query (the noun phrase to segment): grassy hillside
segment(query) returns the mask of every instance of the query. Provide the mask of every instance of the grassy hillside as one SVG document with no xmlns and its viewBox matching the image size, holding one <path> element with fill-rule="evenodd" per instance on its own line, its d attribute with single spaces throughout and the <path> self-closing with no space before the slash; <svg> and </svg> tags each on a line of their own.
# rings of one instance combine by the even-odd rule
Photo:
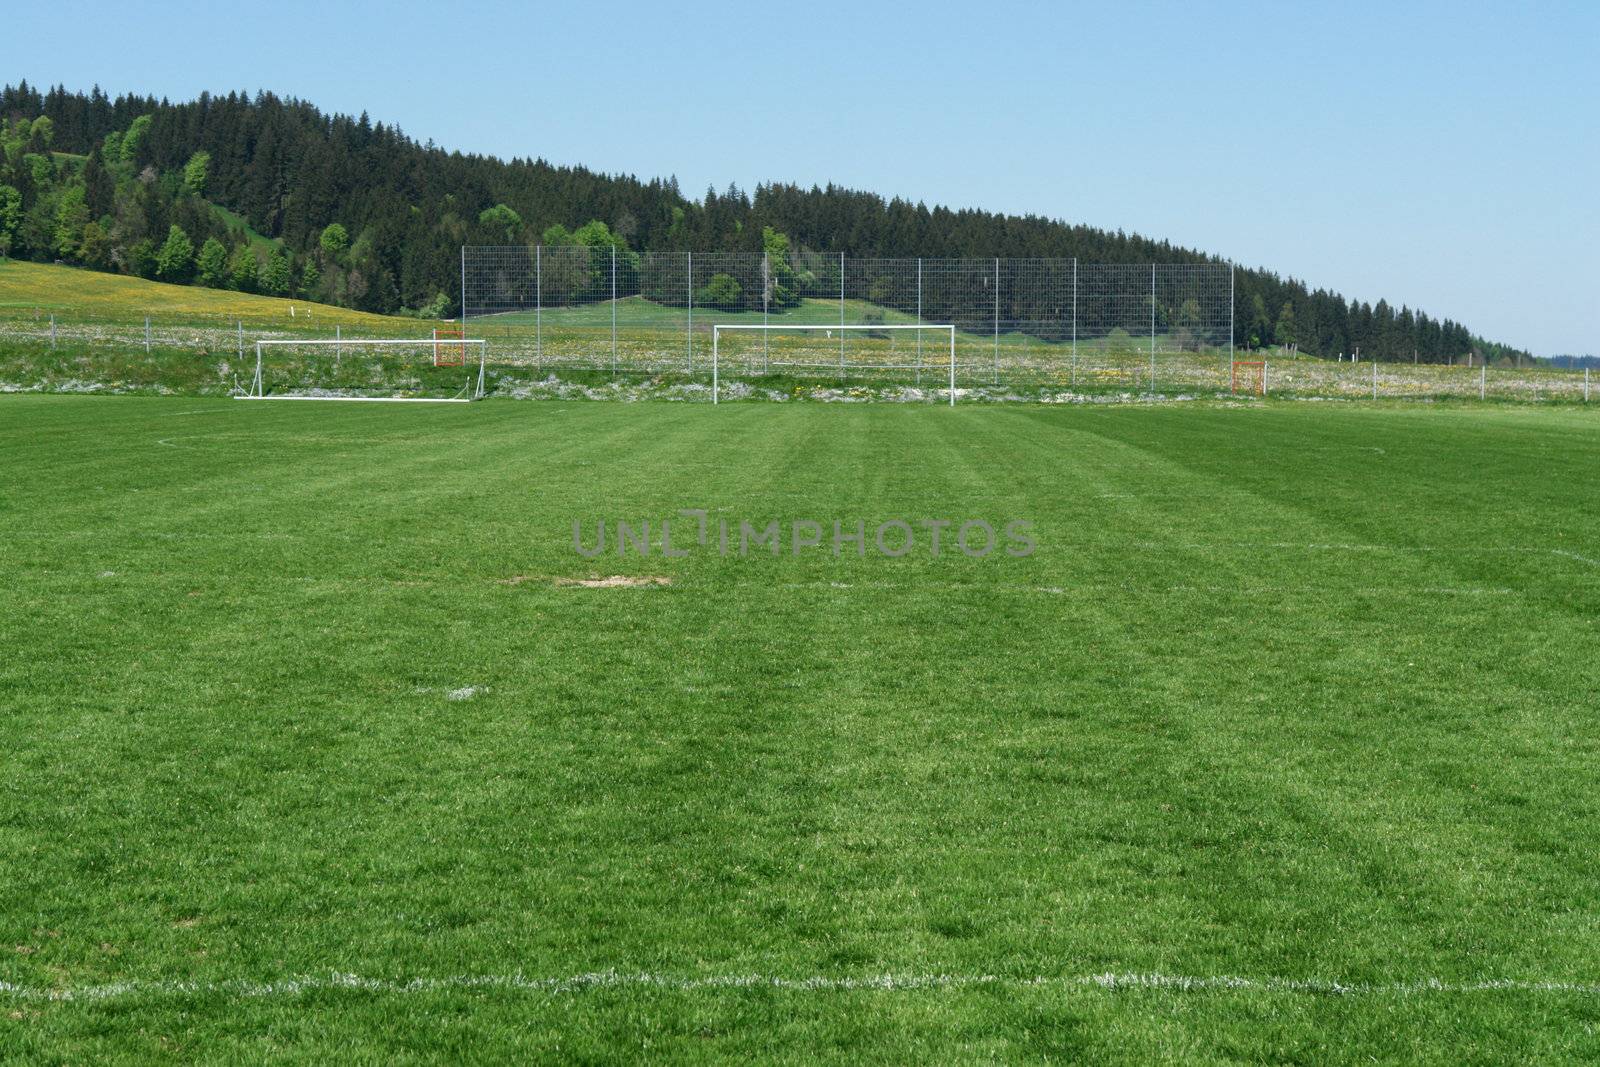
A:
<svg viewBox="0 0 1600 1067">
<path fill-rule="evenodd" d="M 869 1062 L 1597 1062 L 1600 799 L 1594 719 L 1600 603 L 1600 438 L 1591 412 L 1285 405 L 1256 409 L 546 404 L 434 408 L 0 396 L 0 540 L 12 553 L 0 604 L 6 742 L 0 749 L 0 1061 L 288 1061 Z M 932 553 L 924 518 L 1033 521 L 1034 555 Z M 864 551 L 789 550 L 795 520 L 868 524 Z M 738 556 L 738 523 L 784 522 L 782 551 Z M 872 530 L 895 518 L 915 527 L 917 548 L 900 559 L 878 553 Z M 650 557 L 615 554 L 619 519 L 652 523 Z M 579 557 L 571 527 L 606 520 L 605 557 Z M 710 510 L 708 544 L 675 517 L 680 507 Z M 717 553 L 716 519 L 733 525 L 730 555 Z M 662 556 L 661 520 L 687 556 Z"/>
<path fill-rule="evenodd" d="M 167 318 L 243 320 L 247 326 L 267 324 L 289 326 L 309 320 L 330 328 L 336 324 L 372 329 L 403 322 L 415 331 L 417 320 L 388 317 L 307 301 L 170 284 L 76 268 L 9 260 L 0 262 L 0 318 L 28 317 L 36 309 L 72 321 L 131 322 L 149 313 Z"/>
<path fill-rule="evenodd" d="M 231 230 L 242 232 L 259 256 L 264 256 L 281 245 L 280 241 L 263 235 L 252 228 L 244 217 L 220 205 L 212 204 L 211 209 L 214 215 L 219 219 Z"/>
</svg>

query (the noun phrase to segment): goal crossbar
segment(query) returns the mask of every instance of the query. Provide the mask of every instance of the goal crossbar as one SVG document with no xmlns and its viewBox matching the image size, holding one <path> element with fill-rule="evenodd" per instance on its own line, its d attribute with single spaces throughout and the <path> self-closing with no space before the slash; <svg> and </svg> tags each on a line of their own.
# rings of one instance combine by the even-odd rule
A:
<svg viewBox="0 0 1600 1067">
<path fill-rule="evenodd" d="M 804 331 L 811 332 L 825 331 L 829 333 L 840 330 L 841 350 L 838 367 L 842 375 L 848 369 L 843 357 L 843 336 L 846 332 L 919 331 L 946 331 L 949 336 L 949 404 L 954 407 L 956 392 L 956 327 L 952 324 L 714 324 L 712 328 L 713 346 L 713 404 L 719 403 L 720 381 L 720 335 L 725 332 L 747 332 L 762 333 Z M 811 363 L 782 365 L 831 368 L 833 364 Z"/>
<path fill-rule="evenodd" d="M 461 393 L 471 392 L 472 396 L 438 397 L 370 397 L 360 396 L 285 394 L 265 394 L 263 375 L 264 349 L 277 347 L 332 346 L 341 351 L 346 347 L 408 346 L 436 351 L 441 339 L 435 337 L 413 339 L 401 338 L 379 339 L 365 338 L 307 339 L 262 339 L 255 341 L 256 364 L 251 386 L 246 393 L 234 396 L 239 400 L 306 400 L 403 403 L 468 403 L 485 396 L 486 339 L 449 337 L 444 343 L 461 346 L 464 353 L 467 346 L 476 346 L 478 361 L 476 384 L 469 378 Z"/>
</svg>

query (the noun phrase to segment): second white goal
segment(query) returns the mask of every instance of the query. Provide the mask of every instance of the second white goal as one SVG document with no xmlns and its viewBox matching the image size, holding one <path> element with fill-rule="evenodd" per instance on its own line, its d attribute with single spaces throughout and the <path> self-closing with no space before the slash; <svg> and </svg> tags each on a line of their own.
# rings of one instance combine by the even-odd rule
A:
<svg viewBox="0 0 1600 1067">
<path fill-rule="evenodd" d="M 899 372 L 921 384 L 925 375 L 934 380 L 946 380 L 950 405 L 954 405 L 956 396 L 956 326 L 949 324 L 834 324 L 820 325 L 713 323 L 712 330 L 713 403 L 719 403 L 723 365 L 752 374 L 799 372 L 808 376 L 836 371 L 842 384 L 852 371 Z"/>
</svg>

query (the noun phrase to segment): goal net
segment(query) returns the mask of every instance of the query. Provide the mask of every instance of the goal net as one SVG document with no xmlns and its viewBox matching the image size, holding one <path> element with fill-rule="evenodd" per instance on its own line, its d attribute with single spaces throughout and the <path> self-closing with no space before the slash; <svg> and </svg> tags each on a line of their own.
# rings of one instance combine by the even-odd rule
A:
<svg viewBox="0 0 1600 1067">
<path fill-rule="evenodd" d="M 485 340 L 448 335 L 442 329 L 435 336 L 424 338 L 263 339 L 255 342 L 255 360 L 249 387 L 241 387 L 235 398 L 259 400 L 327 400 L 413 402 L 467 402 L 485 395 Z"/>
<path fill-rule="evenodd" d="M 886 377 L 946 391 L 953 405 L 956 393 L 956 326 L 948 324 L 838 324 L 818 325 L 717 323 L 712 326 L 713 403 L 719 401 L 722 377 L 780 375 L 836 378 L 842 386 L 855 374 L 881 380 Z"/>
</svg>

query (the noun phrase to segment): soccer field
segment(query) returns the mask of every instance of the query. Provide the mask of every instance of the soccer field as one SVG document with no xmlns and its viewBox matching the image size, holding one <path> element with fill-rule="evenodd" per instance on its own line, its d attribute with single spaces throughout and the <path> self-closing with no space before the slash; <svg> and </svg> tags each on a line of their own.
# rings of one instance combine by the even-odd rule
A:
<svg viewBox="0 0 1600 1067">
<path fill-rule="evenodd" d="M 1076 406 L 537 404 L 243 404 L 226 400 L 0 396 L 0 708 L 0 1059 L 420 1061 L 545 1059 L 959 1062 L 976 1060 L 1594 1062 L 1600 1051 L 1600 414 L 1579 409 L 1323 404 Z M 951 543 L 964 521 L 1028 522 L 1033 553 L 967 556 Z M 780 521 L 781 551 L 738 553 L 738 524 Z M 894 559 L 873 545 L 873 529 L 898 519 L 912 528 L 913 550 Z M 616 521 L 651 524 L 651 552 L 616 554 Z M 707 545 L 678 517 L 666 558 L 658 530 L 682 508 L 707 511 Z M 587 551 L 602 519 L 614 536 L 593 560 L 574 549 L 575 521 Z M 824 529 L 821 546 L 792 551 L 802 521 Z M 922 519 L 952 520 L 937 557 Z M 832 552 L 833 522 L 867 539 Z"/>
</svg>

